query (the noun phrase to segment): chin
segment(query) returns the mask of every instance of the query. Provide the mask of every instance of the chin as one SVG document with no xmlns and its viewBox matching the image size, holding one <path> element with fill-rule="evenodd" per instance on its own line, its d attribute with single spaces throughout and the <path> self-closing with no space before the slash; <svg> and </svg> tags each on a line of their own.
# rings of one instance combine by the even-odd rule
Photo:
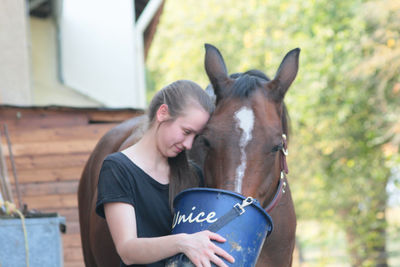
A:
<svg viewBox="0 0 400 267">
<path fill-rule="evenodd" d="M 174 151 L 168 151 L 165 153 L 163 153 L 164 156 L 168 158 L 172 158 L 176 157 L 179 153 L 178 153 Z"/>
<path fill-rule="evenodd" d="M 179 154 L 183 152 L 184 151 L 178 151 L 180 152 L 175 151 L 169 154 L 172 154 L 168 157 L 175 157 L 179 155 Z"/>
</svg>

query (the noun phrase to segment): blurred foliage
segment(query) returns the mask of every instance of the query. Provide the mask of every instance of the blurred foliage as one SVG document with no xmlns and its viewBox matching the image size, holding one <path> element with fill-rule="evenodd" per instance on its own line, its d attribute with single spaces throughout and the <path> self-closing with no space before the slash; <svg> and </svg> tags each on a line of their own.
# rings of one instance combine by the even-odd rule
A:
<svg viewBox="0 0 400 267">
<path fill-rule="evenodd" d="M 392 168 L 399 165 L 400 119 L 400 0 L 365 1 L 361 0 L 307 0 L 303 1 L 287 0 L 255 0 L 243 1 L 221 0 L 186 1 L 168 0 L 148 58 L 148 79 L 151 86 L 149 97 L 157 90 L 178 79 L 190 79 L 205 87 L 208 83 L 204 68 L 204 43 L 211 43 L 221 50 L 230 73 L 256 68 L 273 77 L 284 55 L 296 46 L 301 48 L 299 75 L 285 98 L 291 116 L 292 128 L 289 163 L 290 171 L 289 177 L 299 219 L 314 219 L 333 222 L 342 227 L 347 235 L 349 253 L 353 266 L 375 266 L 384 258 L 386 221 L 385 212 L 387 197 L 385 188 Z"/>
</svg>

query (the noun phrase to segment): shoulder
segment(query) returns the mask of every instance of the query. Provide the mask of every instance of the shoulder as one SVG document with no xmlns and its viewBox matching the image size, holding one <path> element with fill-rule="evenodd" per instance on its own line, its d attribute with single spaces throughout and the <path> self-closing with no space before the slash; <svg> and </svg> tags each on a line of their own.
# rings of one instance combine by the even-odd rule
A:
<svg viewBox="0 0 400 267">
<path fill-rule="evenodd" d="M 123 153 L 121 152 L 115 152 L 113 153 L 112 153 L 108 155 L 104 158 L 104 161 L 115 161 L 119 162 L 120 161 L 125 157 Z"/>
<path fill-rule="evenodd" d="M 104 160 L 101 167 L 100 172 L 100 181 L 105 179 L 110 180 L 111 178 L 114 180 L 119 180 L 130 175 L 131 172 L 129 171 L 130 167 L 129 163 L 126 158 L 125 155 L 120 152 L 116 152 L 116 153 L 109 154 Z"/>
<path fill-rule="evenodd" d="M 103 161 L 102 168 L 109 167 L 121 167 L 126 166 L 126 157 L 123 153 L 119 152 L 115 152 L 106 156 Z"/>
<path fill-rule="evenodd" d="M 99 192 L 103 192 L 108 195 L 111 191 L 118 191 L 118 195 L 121 191 L 126 192 L 131 191 L 135 184 L 135 176 L 131 169 L 129 163 L 123 154 L 119 152 L 108 155 L 104 160 L 99 174 L 98 184 Z"/>
</svg>

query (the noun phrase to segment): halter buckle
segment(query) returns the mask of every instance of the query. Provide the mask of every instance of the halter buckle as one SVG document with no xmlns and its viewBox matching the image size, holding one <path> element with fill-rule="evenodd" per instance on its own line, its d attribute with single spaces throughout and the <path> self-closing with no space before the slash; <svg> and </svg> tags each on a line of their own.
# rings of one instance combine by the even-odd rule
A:
<svg viewBox="0 0 400 267">
<path fill-rule="evenodd" d="M 287 138 L 286 134 L 282 134 L 282 138 L 284 139 L 284 147 L 280 150 L 282 150 L 283 154 L 286 156 L 288 156 L 288 150 L 289 149 L 285 148 L 286 146 Z"/>
</svg>

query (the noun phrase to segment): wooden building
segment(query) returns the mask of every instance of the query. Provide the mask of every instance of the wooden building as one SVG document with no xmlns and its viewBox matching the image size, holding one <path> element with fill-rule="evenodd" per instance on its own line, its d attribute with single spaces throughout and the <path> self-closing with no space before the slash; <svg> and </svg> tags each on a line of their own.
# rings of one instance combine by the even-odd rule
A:
<svg viewBox="0 0 400 267">
<path fill-rule="evenodd" d="M 143 113 L 142 107 L 134 105 L 120 105 L 113 109 L 106 103 L 95 99 L 68 85 L 60 76 L 59 37 L 59 8 L 63 0 L 45 0 L 31 1 L 13 0 L 0 2 L 0 22 L 6 26 L 0 36 L 0 118 L 0 174 L 9 180 L 14 202 L 19 208 L 19 201 L 30 211 L 36 210 L 42 213 L 50 213 L 55 212 L 66 218 L 66 233 L 62 235 L 65 267 L 84 267 L 81 245 L 77 201 L 77 190 L 82 171 L 90 154 L 101 137 L 110 129 L 125 120 Z M 143 56 L 142 69 L 163 10 L 165 0 L 136 0 L 133 2 L 136 25 L 145 25 L 137 46 L 142 47 Z M 118 86 L 111 86 L 110 90 L 124 101 L 126 96 L 117 92 Z M 112 6 L 112 2 L 101 1 L 102 3 Z M 136 86 L 133 90 L 140 91 Z M 78 1 L 74 3 L 85 4 Z"/>
<path fill-rule="evenodd" d="M 64 255 L 64 267 L 84 267 L 80 236 L 77 203 L 77 190 L 80 177 L 87 159 L 98 141 L 108 130 L 125 120 L 144 113 L 140 110 L 126 109 L 116 110 L 88 108 L 50 107 L 28 107 L 0 106 L 1 149 L 3 158 L 6 163 L 8 178 L 11 184 L 14 201 L 18 206 L 18 193 L 20 194 L 22 203 L 27 205 L 28 210 L 36 210 L 40 212 L 55 212 L 66 218 L 66 233 L 62 234 Z M 14 164 L 19 191 L 16 190 L 16 181 L 14 176 L 12 163 Z M 8 145 L 5 129 L 6 125 L 10 146 Z"/>
</svg>

